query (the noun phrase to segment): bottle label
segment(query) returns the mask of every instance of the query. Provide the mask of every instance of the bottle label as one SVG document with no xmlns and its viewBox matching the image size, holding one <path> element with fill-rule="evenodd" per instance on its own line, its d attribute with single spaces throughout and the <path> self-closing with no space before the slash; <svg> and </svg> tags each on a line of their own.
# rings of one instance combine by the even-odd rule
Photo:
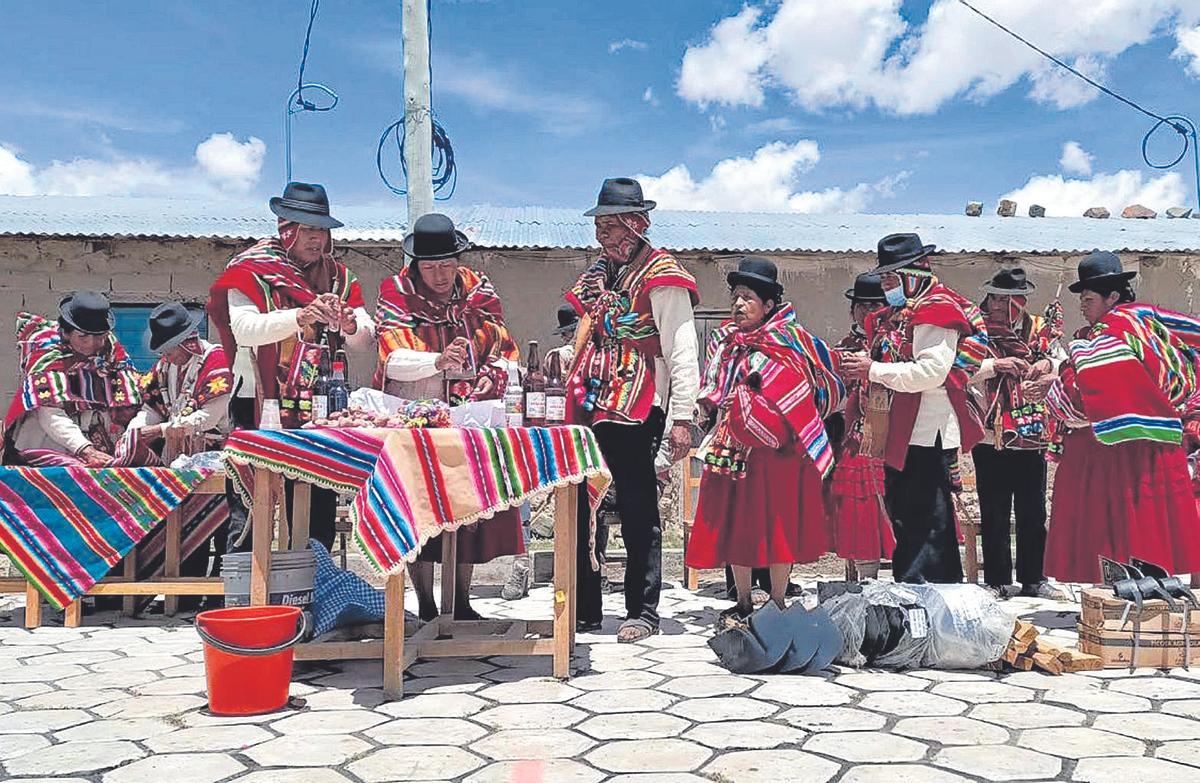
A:
<svg viewBox="0 0 1200 783">
<path fill-rule="evenodd" d="M 566 400 L 565 396 L 552 395 L 546 397 L 546 420 L 548 424 L 564 424 L 566 416 Z"/>
<path fill-rule="evenodd" d="M 327 418 L 329 414 L 328 399 L 327 395 L 314 395 L 312 399 L 312 413 L 314 418 Z"/>
<path fill-rule="evenodd" d="M 528 392 L 526 396 L 526 417 L 530 419 L 537 420 L 546 418 L 546 396 L 544 392 Z"/>
</svg>

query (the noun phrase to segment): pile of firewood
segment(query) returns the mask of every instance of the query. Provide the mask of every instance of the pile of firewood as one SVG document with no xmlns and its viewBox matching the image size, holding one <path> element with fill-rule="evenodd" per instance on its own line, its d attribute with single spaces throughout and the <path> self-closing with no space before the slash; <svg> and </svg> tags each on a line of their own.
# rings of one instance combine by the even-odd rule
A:
<svg viewBox="0 0 1200 783">
<path fill-rule="evenodd" d="M 1082 652 L 1074 647 L 1068 647 L 1041 636 L 1035 626 L 1023 620 L 1017 620 L 1008 646 L 1000 661 L 1014 669 L 1026 671 L 1037 669 L 1053 675 L 1060 675 L 1065 672 L 1074 672 L 1098 670 L 1103 668 L 1101 657 Z"/>
</svg>

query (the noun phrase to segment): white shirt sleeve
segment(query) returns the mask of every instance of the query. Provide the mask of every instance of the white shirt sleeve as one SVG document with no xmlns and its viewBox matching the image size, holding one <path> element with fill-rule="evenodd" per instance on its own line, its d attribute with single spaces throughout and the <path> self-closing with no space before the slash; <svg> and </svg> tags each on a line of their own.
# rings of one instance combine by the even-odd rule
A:
<svg viewBox="0 0 1200 783">
<path fill-rule="evenodd" d="M 652 314 L 658 329 L 662 352 L 670 378 L 668 421 L 690 421 L 700 385 L 698 346 L 690 293 L 685 288 L 664 286 L 651 290 L 650 297 Z M 666 390 L 659 390 L 659 394 L 666 394 Z"/>
<path fill-rule="evenodd" d="M 996 374 L 994 358 L 986 358 L 982 360 L 980 369 L 971 377 L 969 383 L 973 385 L 982 383 L 992 378 L 994 378 Z"/>
<path fill-rule="evenodd" d="M 892 363 L 876 362 L 871 365 L 868 379 L 895 391 L 906 393 L 918 393 L 933 390 L 943 385 L 953 365 L 957 351 L 958 332 L 954 330 L 923 324 L 915 327 L 913 331 L 913 361 Z"/>
<path fill-rule="evenodd" d="M 394 349 L 389 355 L 386 366 L 386 377 L 393 380 L 402 381 L 416 381 L 428 378 L 440 373 L 435 364 L 441 354 L 434 352 L 426 352 L 403 348 Z"/>
<path fill-rule="evenodd" d="M 190 434 L 207 431 L 217 426 L 226 412 L 228 404 L 228 399 L 222 395 L 211 400 L 194 412 L 172 418 L 166 425 L 167 429 L 175 429 L 180 430 L 185 434 Z"/>
<path fill-rule="evenodd" d="M 228 294 L 230 325 L 234 338 L 240 347 L 253 347 L 277 343 L 294 336 L 299 332 L 297 317 L 299 309 L 279 310 L 262 314 L 250 298 L 237 290 L 230 290 Z"/>
<path fill-rule="evenodd" d="M 163 419 L 156 410 L 150 407 L 143 407 L 127 425 L 126 429 L 136 429 L 161 423 Z"/>
<path fill-rule="evenodd" d="M 37 417 L 39 425 L 49 438 L 70 454 L 76 454 L 92 443 L 80 428 L 62 409 L 48 406 L 42 406 L 37 409 Z"/>
</svg>

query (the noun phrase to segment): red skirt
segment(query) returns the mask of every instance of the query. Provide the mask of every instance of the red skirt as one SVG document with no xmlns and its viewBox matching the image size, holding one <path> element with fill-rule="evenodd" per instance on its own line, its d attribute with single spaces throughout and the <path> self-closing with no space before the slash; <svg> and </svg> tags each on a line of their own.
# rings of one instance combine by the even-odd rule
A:
<svg viewBox="0 0 1200 783">
<path fill-rule="evenodd" d="M 832 478 L 830 491 L 837 555 L 842 558 L 858 560 L 873 560 L 891 556 L 896 544 L 890 520 L 883 506 L 884 480 L 884 460 L 866 455 L 855 455 L 839 461 Z"/>
<path fill-rule="evenodd" d="M 1096 583 L 1101 579 L 1098 557 L 1102 555 L 1125 563 L 1133 556 L 1163 566 L 1169 573 L 1182 574 L 1200 571 L 1200 517 L 1190 483 L 1182 447 L 1137 440 L 1109 447 L 1098 442 L 1089 428 L 1069 432 L 1064 443 L 1064 452 L 1055 477 L 1045 559 L 1045 573 L 1062 581 Z"/>
<path fill-rule="evenodd" d="M 706 471 L 701 480 L 696 516 L 686 552 L 688 567 L 703 569 L 734 565 L 750 567 L 813 562 L 830 549 L 830 535 L 822 495 L 822 477 L 805 453 L 790 446 L 778 451 L 757 447 L 750 452 L 745 475 L 738 479 Z"/>
<path fill-rule="evenodd" d="M 519 509 L 510 509 L 499 513 L 493 517 L 459 528 L 457 542 L 457 559 L 460 564 L 474 564 L 485 563 L 500 556 L 522 554 L 525 549 Z M 440 562 L 442 554 L 442 536 L 438 536 L 428 541 L 418 555 L 417 560 L 423 562 Z"/>
</svg>

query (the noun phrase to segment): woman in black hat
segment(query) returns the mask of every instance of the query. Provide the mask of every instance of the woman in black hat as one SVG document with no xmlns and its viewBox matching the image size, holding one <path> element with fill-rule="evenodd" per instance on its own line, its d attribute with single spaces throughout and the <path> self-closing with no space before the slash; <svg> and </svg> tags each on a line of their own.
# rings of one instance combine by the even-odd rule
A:
<svg viewBox="0 0 1200 783">
<path fill-rule="evenodd" d="M 783 608 L 792 563 L 813 562 L 831 548 L 830 532 L 822 495 L 822 480 L 833 468 L 833 453 L 824 431 L 823 418 L 841 404 L 844 390 L 833 370 L 827 346 L 798 325 L 792 305 L 783 302 L 775 264 L 766 258 L 746 257 L 729 276 L 732 318 L 715 330 L 709 344 L 699 405 L 704 416 L 715 420 L 715 427 L 698 454 L 705 466 L 687 556 L 688 567 L 701 569 L 732 566 L 738 602 L 725 616 L 745 618 L 752 612 L 751 569 L 769 567 L 772 599 Z"/>
<path fill-rule="evenodd" d="M 890 520 L 884 508 L 884 460 L 862 450 L 866 384 L 849 379 L 847 385 L 847 402 L 843 416 L 842 437 L 834 442 L 837 455 L 836 465 L 829 488 L 835 527 L 836 554 L 846 561 L 849 578 L 877 578 L 881 558 L 891 558 L 895 542 Z M 840 354 L 868 353 L 867 320 L 886 305 L 880 276 L 870 271 L 857 276 L 853 287 L 844 293 L 850 303 L 851 331 L 833 349 Z"/>
<path fill-rule="evenodd" d="M 1200 355 L 1200 321 L 1192 317 L 1135 302 L 1130 282 L 1135 274 L 1124 270 L 1116 254 L 1096 251 L 1079 262 L 1079 278 L 1069 289 L 1080 294 L 1080 308 L 1089 324 L 1069 347 L 1070 358 L 1047 397 L 1048 408 L 1067 428 L 1054 488 L 1045 562 L 1046 573 L 1066 582 L 1099 582 L 1099 556 L 1123 562 L 1136 558 L 1156 563 L 1172 574 L 1200 572 L 1200 516 L 1191 489 L 1182 438 L 1182 419 L 1198 389 L 1196 376 Z"/>
<path fill-rule="evenodd" d="M 1021 267 L 1000 268 L 982 288 L 985 294 L 981 307 L 986 317 L 990 353 L 970 382 L 983 390 L 984 422 L 988 436 L 972 450 L 979 497 L 985 585 L 1000 596 L 1007 596 L 1013 587 L 1012 520 L 1015 515 L 1016 543 L 1016 574 L 1022 596 L 1061 599 L 1064 595 L 1046 582 L 1043 569 L 1046 534 L 1047 467 L 1045 458 L 1052 434 L 1051 420 L 1033 387 L 1052 379 L 1056 362 L 1066 358 L 1059 343 L 1062 331 L 1061 306 L 1053 302 L 1045 316 L 1028 312 L 1028 296 L 1037 288 Z"/>
<path fill-rule="evenodd" d="M 22 382 L 4 420 L 5 463 L 39 466 L 82 465 L 97 468 L 109 465 L 113 455 L 111 415 L 116 411 L 135 410 L 141 403 L 137 372 L 112 332 L 114 320 L 107 297 L 97 292 L 79 291 L 61 299 L 57 323 L 33 313 L 18 313 L 17 332 Z"/>
</svg>

